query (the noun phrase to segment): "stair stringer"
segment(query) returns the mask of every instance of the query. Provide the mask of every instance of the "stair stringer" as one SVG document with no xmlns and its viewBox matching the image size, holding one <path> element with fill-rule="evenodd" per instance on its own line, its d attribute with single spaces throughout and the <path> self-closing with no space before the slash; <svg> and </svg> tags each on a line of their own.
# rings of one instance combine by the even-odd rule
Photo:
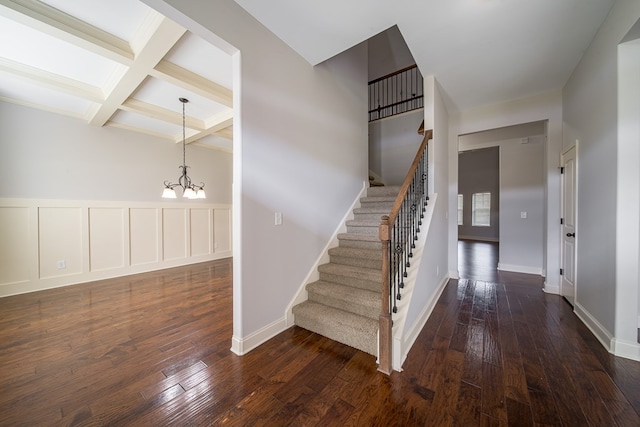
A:
<svg viewBox="0 0 640 427">
<path fill-rule="evenodd" d="M 448 281 L 448 277 L 438 286 L 438 290 L 431 298 L 429 302 L 424 308 L 416 321 L 407 329 L 405 323 L 412 296 L 425 254 L 425 248 L 431 225 L 435 206 L 437 202 L 437 194 L 432 194 L 429 199 L 424 216 L 412 258 L 411 265 L 407 271 L 407 277 L 404 281 L 405 286 L 402 294 L 402 298 L 397 304 L 398 312 L 393 315 L 392 344 L 392 368 L 396 371 L 402 371 L 402 366 L 410 350 L 431 313 L 444 287 Z"/>
<path fill-rule="evenodd" d="M 346 233 L 347 229 L 346 222 L 354 219 L 354 209 L 361 207 L 360 200 L 362 197 L 366 196 L 369 185 L 367 181 L 363 181 L 363 186 L 360 192 L 356 197 L 353 203 L 339 224 L 337 228 L 325 247 L 321 252 L 319 256 L 300 286 L 293 298 L 287 307 L 285 313 L 285 317 L 286 327 L 288 328 L 294 325 L 293 307 L 303 302 L 308 300 L 308 293 L 305 286 L 320 279 L 318 267 L 323 264 L 329 263 L 330 259 L 329 253 L 329 249 L 334 248 L 339 246 L 338 234 Z"/>
</svg>

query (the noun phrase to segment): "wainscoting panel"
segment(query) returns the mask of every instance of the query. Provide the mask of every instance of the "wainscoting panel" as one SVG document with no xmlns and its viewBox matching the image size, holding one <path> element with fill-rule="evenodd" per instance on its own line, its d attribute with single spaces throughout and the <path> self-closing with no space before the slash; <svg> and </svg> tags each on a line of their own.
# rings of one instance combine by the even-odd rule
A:
<svg viewBox="0 0 640 427">
<path fill-rule="evenodd" d="M 89 208 L 89 235 L 90 255 L 89 262 L 91 271 L 98 271 L 124 267 L 125 257 L 124 252 L 126 248 L 125 241 L 124 219 L 125 211 L 121 208 Z"/>
<path fill-rule="evenodd" d="M 214 214 L 214 245 L 216 254 L 220 252 L 225 253 L 232 250 L 231 217 L 231 209 L 219 208 L 221 209 L 215 209 Z"/>
<path fill-rule="evenodd" d="M 165 261 L 179 259 L 187 257 L 187 210 L 183 208 L 165 208 L 163 211 L 163 258 Z"/>
<path fill-rule="evenodd" d="M 38 215 L 39 255 L 39 275 L 41 279 L 78 274 L 83 272 L 83 210 L 78 207 L 40 207 Z"/>
<path fill-rule="evenodd" d="M 0 297 L 172 267 L 223 258 L 232 257 L 231 226 L 231 206 L 206 204 L 199 200 L 196 204 L 169 202 L 137 202 L 81 201 L 26 199 L 0 199 Z"/>
<path fill-rule="evenodd" d="M 210 254 L 213 250 L 212 239 L 213 226 L 212 221 L 212 217 L 213 211 L 209 209 L 197 209 L 195 208 L 190 210 L 190 224 L 191 256 L 197 256 Z"/>
<path fill-rule="evenodd" d="M 29 209 L 22 207 L 0 207 L 0 243 L 0 276 L 0 284 L 9 284 L 29 281 Z"/>
<path fill-rule="evenodd" d="M 130 262 L 132 266 L 154 263 L 159 261 L 159 241 L 158 218 L 159 210 L 154 208 L 132 208 L 129 210 Z"/>
</svg>

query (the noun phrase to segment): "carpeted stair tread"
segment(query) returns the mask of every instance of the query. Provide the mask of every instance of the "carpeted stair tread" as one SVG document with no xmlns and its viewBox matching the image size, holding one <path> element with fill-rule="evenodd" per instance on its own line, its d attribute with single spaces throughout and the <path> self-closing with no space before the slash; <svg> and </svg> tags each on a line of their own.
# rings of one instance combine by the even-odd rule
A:
<svg viewBox="0 0 640 427">
<path fill-rule="evenodd" d="M 396 196 L 391 195 L 388 195 L 384 196 L 366 196 L 360 199 L 361 204 L 364 203 L 388 203 L 392 204 L 395 202 Z"/>
<path fill-rule="evenodd" d="M 330 261 L 332 263 L 362 267 L 381 271 L 382 265 L 382 253 L 381 249 L 375 250 L 359 248 L 341 247 L 329 249 Z"/>
<path fill-rule="evenodd" d="M 341 233 L 339 234 L 338 235 L 338 239 L 341 240 L 354 240 L 372 242 L 380 242 L 379 236 L 375 236 L 366 234 L 350 233 Z"/>
<path fill-rule="evenodd" d="M 332 256 L 348 257 L 364 259 L 378 260 L 382 260 L 382 254 L 381 250 L 374 250 L 354 248 L 342 247 L 341 246 L 329 249 L 329 255 Z"/>
<path fill-rule="evenodd" d="M 367 191 L 367 196 L 390 196 L 390 195 L 395 197 L 400 192 L 401 186 L 385 186 L 383 187 L 369 188 Z"/>
<path fill-rule="evenodd" d="M 309 294 L 309 300 L 371 318 L 375 320 L 379 318 L 381 303 L 381 298 L 380 293 L 344 285 L 319 280 L 308 285 L 306 288 Z"/>
<path fill-rule="evenodd" d="M 377 355 L 377 341 L 378 321 L 362 316 L 311 301 L 306 301 L 293 308 L 296 324 L 301 327 L 329 338 L 373 355 Z"/>
<path fill-rule="evenodd" d="M 321 273 L 328 273 L 335 274 L 347 277 L 369 280 L 381 282 L 382 272 L 366 268 L 331 263 L 319 265 L 318 270 Z"/>
<path fill-rule="evenodd" d="M 381 284 L 382 272 L 366 268 L 352 266 L 333 263 L 318 266 L 319 275 L 319 279 L 324 281 L 336 283 L 377 292 L 381 289 Z"/>
<path fill-rule="evenodd" d="M 366 207 L 356 208 L 353 210 L 354 214 L 380 214 L 381 216 L 386 214 L 387 216 L 390 212 L 390 210 L 385 207 L 378 206 L 374 206 L 372 207 Z"/>
<path fill-rule="evenodd" d="M 360 248 L 380 251 L 382 248 L 382 244 L 379 239 L 378 235 L 374 235 L 353 233 L 339 233 L 338 238 L 340 247 L 345 247 Z"/>
</svg>

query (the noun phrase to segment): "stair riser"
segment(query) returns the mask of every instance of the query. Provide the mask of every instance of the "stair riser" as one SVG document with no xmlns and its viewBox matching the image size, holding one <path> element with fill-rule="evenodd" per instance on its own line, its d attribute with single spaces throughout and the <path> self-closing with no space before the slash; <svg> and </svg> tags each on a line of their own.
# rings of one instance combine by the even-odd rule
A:
<svg viewBox="0 0 640 427">
<path fill-rule="evenodd" d="M 351 277 L 329 273 L 324 272 L 320 272 L 319 279 L 324 281 L 336 283 L 376 292 L 380 292 L 381 286 L 381 278 L 379 281 L 375 281 L 363 279 L 359 279 Z"/>
<path fill-rule="evenodd" d="M 371 307 L 359 304 L 355 301 L 346 301 L 309 291 L 309 300 L 342 310 L 357 314 L 376 320 L 379 318 L 380 312 L 380 307 Z"/>
<path fill-rule="evenodd" d="M 323 323 L 311 317 L 307 316 L 303 310 L 298 311 L 294 311 L 295 319 L 295 324 L 303 328 L 342 343 L 358 349 L 372 355 L 377 355 L 376 342 L 376 336 L 368 337 L 361 337 L 353 340 L 345 339 L 342 329 L 326 323 Z"/>
<path fill-rule="evenodd" d="M 393 205 L 392 203 L 385 202 L 365 201 L 361 201 L 361 207 L 367 209 L 365 208 L 379 209 L 383 210 L 386 212 L 391 212 Z"/>
<path fill-rule="evenodd" d="M 359 226 L 347 225 L 347 232 L 351 233 L 369 235 L 378 235 L 378 227 L 376 226 Z"/>
<path fill-rule="evenodd" d="M 379 187 L 372 187 L 368 188 L 367 192 L 367 196 L 371 197 L 390 196 L 397 196 L 400 190 L 400 186 L 383 186 Z"/>
<path fill-rule="evenodd" d="M 359 221 L 380 221 L 382 216 L 386 214 L 378 213 L 355 213 L 354 216 L 354 220 Z"/>
<path fill-rule="evenodd" d="M 330 262 L 338 264 L 347 265 L 359 267 L 368 268 L 381 271 L 382 265 L 382 261 L 362 258 L 347 257 L 341 256 L 330 256 Z"/>
<path fill-rule="evenodd" d="M 372 242 L 356 240 L 340 239 L 338 244 L 342 247 L 349 248 L 363 249 L 374 250 L 382 250 L 382 244 L 379 242 Z"/>
</svg>

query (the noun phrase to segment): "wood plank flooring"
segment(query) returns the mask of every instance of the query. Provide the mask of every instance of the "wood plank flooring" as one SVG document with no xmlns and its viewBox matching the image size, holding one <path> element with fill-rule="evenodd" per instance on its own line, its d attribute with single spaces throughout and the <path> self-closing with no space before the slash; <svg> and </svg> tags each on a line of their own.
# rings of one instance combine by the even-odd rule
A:
<svg viewBox="0 0 640 427">
<path fill-rule="evenodd" d="M 231 259 L 212 262 L 0 299 L 0 426 L 32 425 L 189 426 L 211 425 L 386 426 L 501 426 L 505 425 L 610 426 L 640 426 L 640 363 L 610 356 L 559 297 L 542 293 L 540 277 L 521 275 L 493 282 L 474 278 L 450 282 L 405 362 L 404 371 L 388 377 L 376 371 L 374 357 L 294 326 L 241 358 L 229 351 L 232 329 Z"/>
</svg>

